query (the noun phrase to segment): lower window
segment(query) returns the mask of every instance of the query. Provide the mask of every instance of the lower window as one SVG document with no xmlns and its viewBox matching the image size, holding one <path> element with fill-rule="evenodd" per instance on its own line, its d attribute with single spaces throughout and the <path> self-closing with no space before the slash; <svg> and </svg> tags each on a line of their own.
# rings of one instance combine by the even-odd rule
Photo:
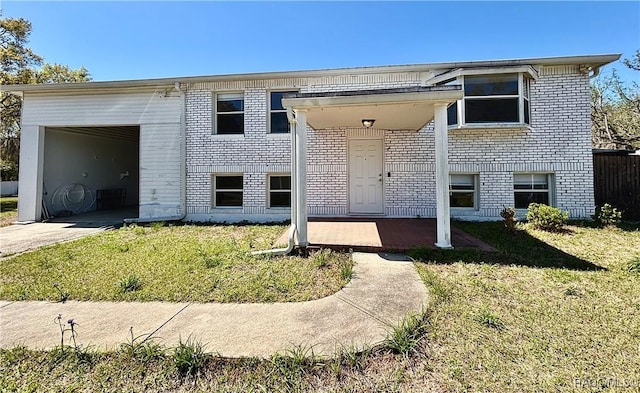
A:
<svg viewBox="0 0 640 393">
<path fill-rule="evenodd" d="M 268 205 L 270 208 L 277 207 L 291 207 L 291 175 L 268 175 Z"/>
<path fill-rule="evenodd" d="M 213 175 L 212 177 L 213 193 L 213 207 L 242 207 L 243 199 L 243 175 Z"/>
<path fill-rule="evenodd" d="M 553 176 L 552 174 L 538 173 L 521 173 L 519 174 L 514 174 L 514 204 L 515 208 L 527 209 L 530 203 L 537 203 L 551 205 L 553 199 L 551 193 L 552 188 L 551 187 Z"/>
<path fill-rule="evenodd" d="M 477 209 L 478 205 L 478 175 L 474 174 L 451 174 L 450 178 L 449 195 L 451 208 L 470 208 Z"/>
</svg>

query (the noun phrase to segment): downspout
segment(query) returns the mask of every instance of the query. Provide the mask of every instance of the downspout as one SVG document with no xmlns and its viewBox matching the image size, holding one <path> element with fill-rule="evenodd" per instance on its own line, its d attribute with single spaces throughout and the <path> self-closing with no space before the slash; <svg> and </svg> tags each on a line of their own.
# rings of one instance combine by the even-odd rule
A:
<svg viewBox="0 0 640 393">
<path fill-rule="evenodd" d="M 180 221 L 184 219 L 187 213 L 186 204 L 186 95 L 180 86 L 180 82 L 176 82 L 174 86 L 175 89 L 179 94 L 181 100 L 180 127 L 180 189 L 180 204 L 178 214 L 172 216 L 149 218 L 126 218 L 123 220 L 125 224 L 138 223 L 145 223 L 163 221 Z"/>
<path fill-rule="evenodd" d="M 295 128 L 297 124 L 292 112 L 292 108 L 287 108 L 287 117 L 290 125 L 291 145 L 291 163 L 290 172 L 292 181 L 291 184 L 291 222 L 288 233 L 288 240 L 287 247 L 278 249 L 274 249 L 255 251 L 250 254 L 255 255 L 287 255 L 294 249 L 296 232 L 297 232 L 296 223 L 298 214 L 295 201 L 296 201 L 298 191 L 298 187 L 295 181 L 297 173 L 297 169 L 296 165 L 297 159 L 297 155 L 296 144 L 297 140 Z"/>
</svg>

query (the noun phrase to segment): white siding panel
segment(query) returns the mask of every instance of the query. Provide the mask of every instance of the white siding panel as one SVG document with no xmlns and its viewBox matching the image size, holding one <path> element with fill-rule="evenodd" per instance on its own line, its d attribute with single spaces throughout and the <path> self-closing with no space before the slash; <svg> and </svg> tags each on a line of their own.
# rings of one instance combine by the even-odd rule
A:
<svg viewBox="0 0 640 393">
<path fill-rule="evenodd" d="M 155 123 L 173 123 L 180 122 L 181 99 L 178 95 L 172 96 L 162 92 L 136 92 L 130 93 L 83 95 L 68 95 L 58 96 L 25 94 L 23 109 L 23 125 L 72 126 L 121 125 L 131 125 Z"/>
<path fill-rule="evenodd" d="M 51 127 L 140 125 L 139 168 L 140 178 L 139 185 L 140 219 L 163 219 L 176 216 L 185 210 L 184 193 L 185 182 L 184 173 L 185 162 L 184 151 L 183 96 L 169 88 L 158 88 L 152 91 L 142 91 L 96 92 L 92 94 L 69 94 L 61 95 L 26 93 L 24 97 L 22 120 L 23 130 L 36 130 Z M 42 184 L 42 176 L 38 174 L 42 167 L 42 153 L 38 161 L 31 164 L 27 162 L 29 154 L 22 154 L 25 168 L 21 170 L 21 179 L 25 190 L 34 189 L 39 196 L 38 184 Z M 21 207 L 23 220 L 39 220 L 39 200 L 28 201 L 28 206 Z M 42 142 L 27 140 L 31 132 L 23 132 L 23 144 L 34 143 L 35 154 L 41 147 Z"/>
<path fill-rule="evenodd" d="M 174 216 L 180 211 L 182 191 L 182 169 L 184 165 L 184 158 L 181 153 L 182 149 L 182 144 L 180 128 L 180 122 L 172 124 L 145 124 L 141 125 L 140 149 L 140 218 L 148 218 Z"/>
</svg>

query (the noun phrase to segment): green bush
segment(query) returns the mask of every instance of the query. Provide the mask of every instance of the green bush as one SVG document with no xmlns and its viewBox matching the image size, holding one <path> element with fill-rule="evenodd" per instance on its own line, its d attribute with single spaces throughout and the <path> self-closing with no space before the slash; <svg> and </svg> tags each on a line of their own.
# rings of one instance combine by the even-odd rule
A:
<svg viewBox="0 0 640 393">
<path fill-rule="evenodd" d="M 607 203 L 605 203 L 602 207 L 597 207 L 593 218 L 596 224 L 601 227 L 610 226 L 614 226 L 620 223 L 622 216 L 622 212 Z"/>
<path fill-rule="evenodd" d="M 543 204 L 531 203 L 528 207 L 526 218 L 533 226 L 534 228 L 549 231 L 560 232 L 568 220 L 568 212 Z"/>
</svg>

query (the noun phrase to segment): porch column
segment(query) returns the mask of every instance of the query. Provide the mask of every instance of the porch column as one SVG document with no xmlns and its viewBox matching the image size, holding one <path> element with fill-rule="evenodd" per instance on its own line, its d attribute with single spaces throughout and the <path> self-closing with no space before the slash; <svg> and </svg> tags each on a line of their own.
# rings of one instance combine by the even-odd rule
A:
<svg viewBox="0 0 640 393">
<path fill-rule="evenodd" d="M 18 209 L 18 222 L 27 222 L 40 221 L 42 209 L 43 177 L 44 144 L 45 134 L 45 127 L 34 125 L 23 126 L 21 132 L 19 177 L 18 192 L 19 196 Z M 47 190 L 51 192 L 54 190 Z"/>
<path fill-rule="evenodd" d="M 434 105 L 435 123 L 435 148 L 436 182 L 437 236 L 437 241 L 435 245 L 440 248 L 450 249 L 453 248 L 451 242 L 450 215 L 449 190 L 448 140 L 447 117 L 447 103 L 438 103 Z"/>
<path fill-rule="evenodd" d="M 308 219 L 307 214 L 306 179 L 307 170 L 306 166 L 307 162 L 307 131 L 306 110 L 295 109 L 296 125 L 295 130 L 296 134 L 295 138 L 296 158 L 295 169 L 296 177 L 295 181 L 296 185 L 296 212 L 297 214 L 296 225 L 298 233 L 297 245 L 305 248 L 308 244 L 307 229 L 307 223 Z"/>
</svg>

